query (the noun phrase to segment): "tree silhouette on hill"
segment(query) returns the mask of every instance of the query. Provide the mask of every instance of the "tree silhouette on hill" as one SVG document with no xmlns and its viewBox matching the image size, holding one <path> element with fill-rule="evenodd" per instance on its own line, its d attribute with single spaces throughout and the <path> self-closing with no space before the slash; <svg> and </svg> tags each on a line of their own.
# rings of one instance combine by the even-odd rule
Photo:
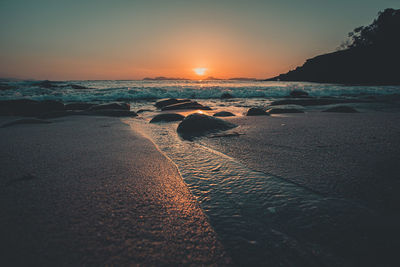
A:
<svg viewBox="0 0 400 267">
<path fill-rule="evenodd" d="M 400 10 L 390 9 L 386 9 L 383 11 L 378 13 L 378 17 L 368 26 L 362 26 L 355 29 L 348 34 L 348 40 L 342 44 L 342 48 L 345 49 L 367 47 L 375 47 L 377 48 L 385 46 L 400 46 Z"/>
<path fill-rule="evenodd" d="M 326 83 L 357 84 L 392 85 L 400 85 L 400 70 L 399 66 L 400 58 L 400 10 L 390 9 L 386 9 L 379 13 L 377 18 L 370 25 L 357 28 L 348 35 L 348 39 L 343 43 L 338 51 L 317 56 L 306 61 L 303 66 L 297 67 L 296 69 L 267 80 L 296 81 L 302 81 Z"/>
</svg>

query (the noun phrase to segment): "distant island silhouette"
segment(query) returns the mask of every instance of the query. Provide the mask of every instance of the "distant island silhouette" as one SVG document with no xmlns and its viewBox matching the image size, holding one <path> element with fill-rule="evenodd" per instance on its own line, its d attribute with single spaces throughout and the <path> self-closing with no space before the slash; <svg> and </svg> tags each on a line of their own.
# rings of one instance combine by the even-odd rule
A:
<svg viewBox="0 0 400 267">
<path fill-rule="evenodd" d="M 301 66 L 284 74 L 265 80 L 268 81 L 300 81 L 326 83 L 333 83 L 357 85 L 400 85 L 400 9 L 386 9 L 378 13 L 378 17 L 368 26 L 358 27 L 354 31 L 349 33 L 348 38 L 340 47 L 338 51 L 317 56 L 308 60 Z"/>
<path fill-rule="evenodd" d="M 246 77 L 238 77 L 223 79 L 225 78 L 217 78 L 212 76 L 209 76 L 204 78 L 200 79 L 202 80 L 227 80 L 246 81 L 253 81 L 257 80 L 256 78 Z M 198 79 L 180 78 L 168 77 L 160 76 L 158 77 L 153 77 L 155 78 L 147 77 L 146 77 L 141 80 L 148 81 L 154 81 L 173 80 L 198 80 Z"/>
</svg>

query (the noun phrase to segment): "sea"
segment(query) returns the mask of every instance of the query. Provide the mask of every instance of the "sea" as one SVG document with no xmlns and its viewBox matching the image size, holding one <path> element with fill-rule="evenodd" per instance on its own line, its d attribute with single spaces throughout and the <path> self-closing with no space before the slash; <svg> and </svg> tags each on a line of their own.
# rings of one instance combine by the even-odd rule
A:
<svg viewBox="0 0 400 267">
<path fill-rule="evenodd" d="M 64 102 L 101 102 L 120 101 L 131 102 L 144 101 L 167 98 L 214 99 L 219 99 L 223 93 L 228 93 L 234 97 L 239 99 L 270 98 L 277 98 L 286 96 L 293 90 L 303 90 L 307 92 L 312 96 L 345 96 L 378 95 L 398 94 L 400 91 L 400 86 L 353 86 L 299 82 L 246 81 L 234 80 L 167 80 L 155 81 L 141 80 L 137 81 L 133 80 L 113 81 L 115 80 L 83 81 L 52 81 L 43 86 L 43 81 L 1 80 L 0 85 L 6 85 L 13 89 L 6 90 L 4 89 L 0 90 L 0 100 L 18 99 L 23 98 L 38 100 L 56 100 Z M 76 86 L 83 87 L 75 90 Z"/>
</svg>

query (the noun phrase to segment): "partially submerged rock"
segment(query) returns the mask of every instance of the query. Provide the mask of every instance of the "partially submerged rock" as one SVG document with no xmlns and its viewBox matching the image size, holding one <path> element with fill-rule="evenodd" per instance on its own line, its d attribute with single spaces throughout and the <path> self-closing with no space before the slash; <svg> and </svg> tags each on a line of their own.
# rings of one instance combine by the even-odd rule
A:
<svg viewBox="0 0 400 267">
<path fill-rule="evenodd" d="M 20 124 L 47 124 L 52 123 L 51 121 L 41 120 L 42 119 L 28 118 L 23 118 L 25 119 L 20 119 L 9 122 L 2 125 L 1 128 L 7 127 Z"/>
<path fill-rule="evenodd" d="M 168 122 L 177 121 L 181 121 L 185 118 L 183 115 L 175 113 L 166 113 L 164 114 L 159 114 L 154 117 L 153 118 L 150 122 L 150 123 L 161 122 Z"/>
<path fill-rule="evenodd" d="M 82 112 L 75 115 L 90 115 L 101 116 L 120 117 L 135 117 L 137 116 L 136 112 L 128 110 L 114 109 L 102 109 L 98 110 L 91 110 Z"/>
<path fill-rule="evenodd" d="M 64 110 L 64 104 L 60 102 L 51 100 L 39 101 L 32 100 L 28 99 L 18 99 L 16 100 L 10 100 L 0 101 L 0 115 L 28 116 L 35 116 L 55 111 L 59 111 Z"/>
<path fill-rule="evenodd" d="M 48 89 L 54 88 L 59 86 L 55 83 L 57 82 L 46 80 L 42 80 L 44 81 L 40 81 L 36 83 L 37 86 Z"/>
<path fill-rule="evenodd" d="M 166 106 L 167 106 L 180 103 L 189 102 L 192 100 L 188 99 L 180 99 L 170 98 L 168 99 L 164 99 L 160 100 L 155 103 L 155 106 L 160 109 Z"/>
<path fill-rule="evenodd" d="M 302 98 L 309 97 L 309 94 L 306 92 L 302 90 L 294 90 L 290 92 L 289 96 L 295 98 Z"/>
<path fill-rule="evenodd" d="M 302 110 L 297 109 L 293 108 L 272 108 L 267 110 L 267 112 L 270 114 L 277 114 L 294 113 L 304 113 L 304 111 Z"/>
<path fill-rule="evenodd" d="M 231 93 L 226 92 L 222 93 L 222 94 L 220 98 L 223 99 L 229 99 L 234 97 L 230 94 Z"/>
<path fill-rule="evenodd" d="M 135 112 L 138 114 L 146 112 L 151 112 L 154 110 L 146 109 L 140 109 Z"/>
<path fill-rule="evenodd" d="M 231 129 L 238 126 L 231 123 L 215 117 L 205 115 L 203 114 L 195 113 L 186 117 L 179 125 L 177 129 L 178 133 L 185 138 L 189 138 L 194 136 L 198 136 L 207 133 L 214 132 Z"/>
<path fill-rule="evenodd" d="M 347 113 L 358 113 L 358 111 L 352 107 L 348 106 L 335 106 L 337 107 L 333 107 L 325 110 L 322 112 L 330 112 Z"/>
<path fill-rule="evenodd" d="M 0 83 L 0 91 L 11 90 L 11 89 L 15 89 L 15 87 L 7 84 L 5 83 Z"/>
<path fill-rule="evenodd" d="M 199 103 L 195 101 L 188 101 L 190 102 L 186 102 L 174 104 L 166 106 L 160 109 L 164 111 L 167 110 L 176 110 L 189 109 L 194 110 L 192 109 L 206 110 L 210 110 L 212 109 Z"/>
<path fill-rule="evenodd" d="M 308 98 L 304 99 L 289 99 L 279 100 L 275 101 L 270 104 L 271 106 L 280 105 L 287 105 L 294 104 L 292 105 L 310 106 L 327 105 L 345 103 L 352 103 L 367 102 L 367 100 L 355 99 L 332 98 L 331 98 Z"/>
<path fill-rule="evenodd" d="M 125 110 L 129 111 L 130 109 L 130 105 L 126 103 L 120 103 L 117 102 L 113 103 L 107 103 L 103 104 L 95 105 L 90 108 L 90 110 Z"/>
<path fill-rule="evenodd" d="M 257 116 L 264 115 L 268 116 L 269 115 L 264 109 L 258 108 L 251 108 L 247 111 L 246 116 Z"/>
<path fill-rule="evenodd" d="M 220 111 L 222 112 L 218 112 L 213 115 L 215 117 L 225 117 L 234 116 L 236 115 L 230 112 L 224 111 Z"/>
<path fill-rule="evenodd" d="M 73 103 L 65 104 L 65 110 L 86 110 L 96 105 L 96 104 L 91 103 L 77 102 L 78 103 Z"/>
<path fill-rule="evenodd" d="M 73 84 L 69 84 L 70 87 L 74 89 L 91 89 L 89 88 L 84 86 Z"/>
</svg>

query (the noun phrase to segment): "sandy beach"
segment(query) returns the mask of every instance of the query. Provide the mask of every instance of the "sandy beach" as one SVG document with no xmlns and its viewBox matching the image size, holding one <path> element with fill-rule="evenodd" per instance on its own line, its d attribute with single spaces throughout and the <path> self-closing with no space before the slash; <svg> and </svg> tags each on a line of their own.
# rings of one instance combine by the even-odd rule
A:
<svg viewBox="0 0 400 267">
<path fill-rule="evenodd" d="M 182 180 L 175 165 L 158 151 L 153 143 L 136 132 L 116 118 L 94 117 L 65 117 L 50 124 L 16 125 L 0 129 L 1 195 L 0 208 L 1 262 L 7 266 L 28 266 L 126 265 L 180 265 L 184 264 L 207 265 L 227 265 L 230 261 L 203 212 Z M 12 117 L 1 117 L 2 123 L 12 120 Z"/>
</svg>

